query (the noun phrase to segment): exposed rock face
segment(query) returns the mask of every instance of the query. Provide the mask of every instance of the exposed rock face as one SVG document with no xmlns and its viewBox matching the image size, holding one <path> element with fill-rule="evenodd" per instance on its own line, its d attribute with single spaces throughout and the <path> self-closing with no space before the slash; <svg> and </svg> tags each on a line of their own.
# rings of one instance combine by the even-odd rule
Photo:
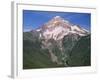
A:
<svg viewBox="0 0 100 80">
<path fill-rule="evenodd" d="M 66 54 L 65 55 L 65 50 L 64 50 L 62 42 L 63 44 L 64 42 L 63 43 L 65 36 L 69 41 L 70 42 L 72 43 L 69 45 L 67 45 L 67 47 L 70 46 L 72 46 L 67 49 L 68 50 L 67 52 L 70 50 L 72 49 L 72 48 L 75 44 L 75 42 L 77 42 L 81 36 L 85 36 L 90 33 L 86 30 L 77 25 L 74 25 L 70 23 L 71 22 L 65 20 L 59 16 L 54 17 L 52 20 L 51 20 L 43 25 L 41 29 L 39 29 L 41 33 L 40 32 L 40 37 L 42 40 L 42 48 L 44 49 L 48 49 L 50 53 L 52 61 L 57 63 L 58 64 L 62 64 L 62 60 L 64 60 L 68 56 L 66 52 Z M 65 56 L 61 58 L 61 57 L 58 59 L 59 58 L 55 56 L 58 54 L 54 54 L 57 52 L 53 52 L 53 50 L 56 46 L 57 48 L 60 52 L 60 55 L 63 56 Z"/>
<path fill-rule="evenodd" d="M 23 53 L 24 51 L 24 58 L 23 57 L 24 61 L 25 68 L 32 66 L 30 67 L 44 67 L 66 66 L 71 66 L 90 65 L 90 34 L 89 32 L 78 25 L 74 25 L 68 21 L 66 20 L 65 20 L 59 16 L 56 16 L 48 22 L 43 25 L 39 28 L 35 30 L 33 30 L 29 32 L 25 32 L 24 35 L 24 40 L 23 45 L 24 43 L 24 48 Z M 82 49 L 82 53 L 81 51 Z M 85 60 L 82 60 L 83 59 Z"/>
</svg>

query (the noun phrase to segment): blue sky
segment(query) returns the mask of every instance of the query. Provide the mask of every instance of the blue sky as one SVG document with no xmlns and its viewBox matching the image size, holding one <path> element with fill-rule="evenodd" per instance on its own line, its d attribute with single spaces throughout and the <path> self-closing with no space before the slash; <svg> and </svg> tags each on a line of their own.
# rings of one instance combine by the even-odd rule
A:
<svg viewBox="0 0 100 80">
<path fill-rule="evenodd" d="M 89 13 L 82 13 L 68 12 L 58 12 L 44 11 L 39 11 L 27 10 L 23 10 L 23 28 L 24 30 L 22 31 L 30 31 L 31 29 L 35 29 L 40 27 L 42 25 L 50 20 L 54 17 L 56 16 L 60 16 L 64 19 L 69 21 L 70 23 L 74 24 L 79 25 L 84 28 L 88 30 L 90 30 L 91 24 L 91 14 Z"/>
</svg>

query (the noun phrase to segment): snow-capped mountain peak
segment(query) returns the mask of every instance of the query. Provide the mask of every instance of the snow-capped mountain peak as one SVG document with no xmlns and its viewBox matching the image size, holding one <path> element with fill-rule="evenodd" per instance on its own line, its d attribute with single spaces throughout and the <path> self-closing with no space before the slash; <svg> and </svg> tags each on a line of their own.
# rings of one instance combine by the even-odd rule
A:
<svg viewBox="0 0 100 80">
<path fill-rule="evenodd" d="M 61 19 L 61 17 L 59 16 L 55 16 L 54 19 Z"/>
<path fill-rule="evenodd" d="M 65 36 L 69 34 L 76 34 L 80 36 L 84 36 L 87 35 L 88 32 L 84 29 L 77 25 L 74 25 L 69 22 L 70 21 L 65 20 L 59 16 L 57 16 L 55 17 L 45 24 L 45 26 L 43 26 L 41 30 L 42 30 L 42 33 L 41 33 L 45 39 L 50 40 L 48 39 L 60 40 Z"/>
</svg>

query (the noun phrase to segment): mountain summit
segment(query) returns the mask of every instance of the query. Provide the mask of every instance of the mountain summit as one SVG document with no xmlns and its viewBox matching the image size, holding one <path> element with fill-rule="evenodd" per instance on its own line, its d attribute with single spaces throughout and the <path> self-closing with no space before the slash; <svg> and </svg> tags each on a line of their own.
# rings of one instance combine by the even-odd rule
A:
<svg viewBox="0 0 100 80">
<path fill-rule="evenodd" d="M 59 16 L 55 16 L 55 17 L 51 19 L 51 20 L 46 23 L 43 24 L 40 28 L 33 30 L 29 32 L 25 32 L 24 35 L 23 47 L 25 48 L 23 49 L 24 55 L 24 68 L 39 67 L 59 67 L 64 66 L 62 67 L 69 66 L 75 66 L 90 65 L 90 33 L 86 30 L 80 26 L 78 25 L 74 25 L 70 22 Z"/>
<path fill-rule="evenodd" d="M 89 32 L 78 25 L 74 25 L 67 20 L 65 20 L 59 16 L 56 16 L 48 22 L 43 25 L 41 31 L 42 31 L 41 35 L 46 39 L 51 39 L 58 40 L 62 39 L 65 35 L 74 34 L 81 36 L 84 36 L 88 34 Z"/>
<path fill-rule="evenodd" d="M 66 60 L 64 59 L 69 55 L 64 53 L 64 48 L 63 48 L 65 44 L 64 44 L 65 42 L 67 44 L 66 48 L 67 51 L 70 51 L 71 51 L 71 50 L 76 43 L 80 38 L 89 34 L 89 32 L 78 25 L 74 25 L 67 20 L 65 20 L 61 17 L 59 16 L 55 16 L 55 17 L 51 19 L 51 20 L 46 23 L 38 30 L 36 31 L 40 32 L 39 34 L 39 38 L 43 40 L 41 41 L 42 43 L 42 49 L 48 49 L 49 52 L 51 56 L 51 59 L 52 61 L 57 63 L 58 64 L 62 64 L 62 60 Z M 57 53 L 53 51 L 53 47 L 54 48 L 57 47 L 59 52 L 60 52 L 60 55 L 63 56 L 62 59 L 58 59 L 58 57 L 54 54 Z M 66 42 L 66 41 L 69 42 L 68 45 Z M 65 52 L 67 53 L 69 52 Z"/>
</svg>

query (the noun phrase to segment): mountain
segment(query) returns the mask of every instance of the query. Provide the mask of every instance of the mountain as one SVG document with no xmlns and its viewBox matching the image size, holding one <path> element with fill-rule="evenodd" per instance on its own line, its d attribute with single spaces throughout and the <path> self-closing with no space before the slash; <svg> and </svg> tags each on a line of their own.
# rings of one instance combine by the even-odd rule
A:
<svg viewBox="0 0 100 80">
<path fill-rule="evenodd" d="M 90 39 L 91 41 L 91 36 L 89 35 L 82 37 L 73 48 L 70 53 L 69 66 L 78 66 L 78 65 L 82 66 L 86 66 L 91 65 L 91 55 L 90 52 L 91 54 L 91 49 L 90 44 L 91 46 L 91 42 Z"/>
<path fill-rule="evenodd" d="M 51 38 L 55 40 L 60 40 L 61 39 L 66 35 L 71 34 L 69 33 L 76 34 L 77 34 L 81 36 L 84 36 L 89 33 L 89 32 L 78 25 L 74 25 L 70 23 L 70 22 L 65 20 L 59 16 L 57 16 L 55 17 L 47 23 L 43 25 L 42 29 L 40 29 L 42 32 L 41 36 L 42 34 L 44 38 L 47 39 L 51 39 Z"/>
<path fill-rule="evenodd" d="M 75 25 L 66 20 L 65 20 L 59 16 L 56 16 L 48 22 L 44 24 L 39 28 L 34 30 L 32 30 L 29 32 L 24 32 L 23 37 L 24 41 L 23 39 L 23 68 L 40 68 L 57 67 L 74 66 L 79 66 L 84 65 L 82 66 L 88 65 L 86 66 L 90 65 L 90 46 L 90 32 L 86 30 L 80 26 L 79 25 Z M 77 60 L 80 60 L 80 63 L 77 63 Z M 83 56 L 85 57 L 80 57 Z M 88 39 L 87 37 L 88 35 Z M 84 49 L 85 47 L 85 51 Z M 81 60 L 82 59 L 84 60 Z M 81 62 L 82 61 L 84 62 Z"/>
</svg>

